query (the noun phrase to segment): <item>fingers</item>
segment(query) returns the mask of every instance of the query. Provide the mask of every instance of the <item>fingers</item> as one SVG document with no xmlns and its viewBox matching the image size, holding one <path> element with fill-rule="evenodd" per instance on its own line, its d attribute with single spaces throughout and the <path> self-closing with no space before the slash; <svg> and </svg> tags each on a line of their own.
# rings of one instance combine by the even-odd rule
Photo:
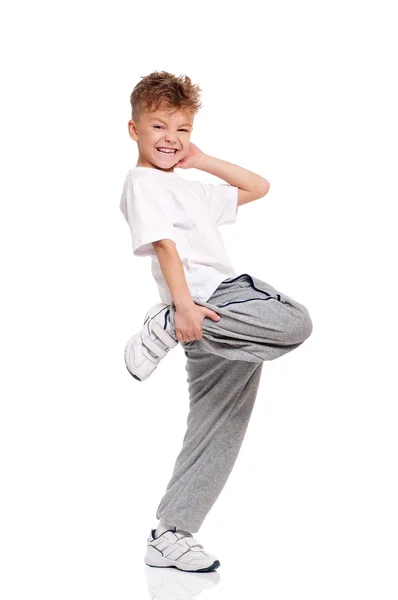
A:
<svg viewBox="0 0 398 600">
<path fill-rule="evenodd" d="M 176 336 L 179 342 L 188 342 L 202 339 L 202 331 L 201 329 L 189 334 L 183 332 L 179 330 L 176 331 Z"/>
<path fill-rule="evenodd" d="M 201 340 L 203 336 L 202 327 L 204 318 L 208 317 L 214 321 L 219 321 L 221 317 L 219 314 L 212 310 L 205 307 L 197 306 L 196 304 L 198 310 L 201 312 L 202 318 L 200 325 L 195 328 L 191 329 L 187 328 L 184 330 L 176 326 L 176 336 L 179 342 L 191 342 L 197 340 Z M 190 326 L 194 327 L 193 322 Z"/>
<path fill-rule="evenodd" d="M 220 315 L 214 311 L 213 310 L 202 307 L 205 312 L 204 317 L 208 317 L 215 321 L 221 320 L 220 319 Z"/>
</svg>

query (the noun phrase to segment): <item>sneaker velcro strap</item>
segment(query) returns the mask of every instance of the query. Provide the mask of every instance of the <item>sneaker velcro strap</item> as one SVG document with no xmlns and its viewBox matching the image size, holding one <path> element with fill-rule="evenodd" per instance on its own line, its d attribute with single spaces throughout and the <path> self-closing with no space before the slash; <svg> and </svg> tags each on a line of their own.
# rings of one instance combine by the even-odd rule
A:
<svg viewBox="0 0 398 600">
<path fill-rule="evenodd" d="M 172 348 L 174 348 L 178 343 L 157 321 L 153 321 L 152 326 L 152 330 L 156 335 L 159 339 L 163 341 L 167 347 Z"/>
<path fill-rule="evenodd" d="M 190 547 L 199 547 L 203 549 L 203 547 L 199 542 L 198 540 L 194 538 L 191 534 L 182 533 L 178 531 L 174 532 L 174 533 L 178 540 L 183 539 L 184 539 L 184 543 L 185 543 Z"/>
<path fill-rule="evenodd" d="M 202 549 L 204 549 L 202 545 L 194 538 L 185 538 L 184 541 L 190 548 L 194 548 L 198 547 Z"/>
<path fill-rule="evenodd" d="M 163 358 L 166 354 L 168 351 L 168 349 L 166 349 L 159 343 L 153 340 L 148 336 L 143 334 L 142 338 L 142 342 L 147 348 L 153 352 L 155 356 L 159 358 Z"/>
</svg>

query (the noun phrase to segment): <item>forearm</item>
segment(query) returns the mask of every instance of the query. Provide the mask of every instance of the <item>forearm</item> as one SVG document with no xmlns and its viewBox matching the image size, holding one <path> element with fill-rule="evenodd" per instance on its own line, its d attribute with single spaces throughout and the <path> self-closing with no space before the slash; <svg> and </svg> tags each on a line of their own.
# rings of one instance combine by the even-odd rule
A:
<svg viewBox="0 0 398 600">
<path fill-rule="evenodd" d="M 176 309 L 194 303 L 189 290 L 180 256 L 173 241 L 168 240 L 162 240 L 152 243 L 158 258 L 162 273 L 172 296 Z"/>
<path fill-rule="evenodd" d="M 212 174 L 222 179 L 231 185 L 247 191 L 252 191 L 256 190 L 263 191 L 268 191 L 269 183 L 266 179 L 255 173 L 237 165 L 203 153 L 197 164 L 197 168 Z"/>
</svg>

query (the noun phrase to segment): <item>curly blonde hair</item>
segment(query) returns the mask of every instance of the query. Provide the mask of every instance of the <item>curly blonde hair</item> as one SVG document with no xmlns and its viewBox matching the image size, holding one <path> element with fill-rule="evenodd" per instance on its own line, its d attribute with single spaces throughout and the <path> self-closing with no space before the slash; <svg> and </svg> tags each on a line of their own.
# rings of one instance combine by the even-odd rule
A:
<svg viewBox="0 0 398 600">
<path fill-rule="evenodd" d="M 200 87 L 196 84 L 192 84 L 191 79 L 185 75 L 176 76 L 165 71 L 159 72 L 155 71 L 141 78 L 141 80 L 134 88 L 131 94 L 130 99 L 132 114 L 132 120 L 138 121 L 143 111 L 153 112 L 157 110 L 161 105 L 165 104 L 170 107 L 190 112 L 195 115 L 202 106 L 200 99 Z"/>
</svg>

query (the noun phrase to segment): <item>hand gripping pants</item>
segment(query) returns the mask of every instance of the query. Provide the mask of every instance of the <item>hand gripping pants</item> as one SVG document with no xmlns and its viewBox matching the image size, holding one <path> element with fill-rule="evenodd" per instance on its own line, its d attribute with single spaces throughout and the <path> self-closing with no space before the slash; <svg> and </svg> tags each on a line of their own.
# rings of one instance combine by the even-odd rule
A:
<svg viewBox="0 0 398 600">
<path fill-rule="evenodd" d="M 202 322 L 202 339 L 181 343 L 186 357 L 187 378 L 190 404 L 186 430 L 181 450 L 176 460 L 173 473 L 156 513 L 157 518 L 191 533 L 197 532 L 223 488 L 232 470 L 244 438 L 256 397 L 264 361 L 273 360 L 297 348 L 311 335 L 313 325 L 308 310 L 301 304 L 280 292 L 268 284 L 247 273 L 224 280 L 206 302 L 193 298 L 196 304 L 210 308 L 222 317 L 216 322 L 207 317 Z M 167 318 L 174 327 L 175 305 L 172 301 Z"/>
</svg>

